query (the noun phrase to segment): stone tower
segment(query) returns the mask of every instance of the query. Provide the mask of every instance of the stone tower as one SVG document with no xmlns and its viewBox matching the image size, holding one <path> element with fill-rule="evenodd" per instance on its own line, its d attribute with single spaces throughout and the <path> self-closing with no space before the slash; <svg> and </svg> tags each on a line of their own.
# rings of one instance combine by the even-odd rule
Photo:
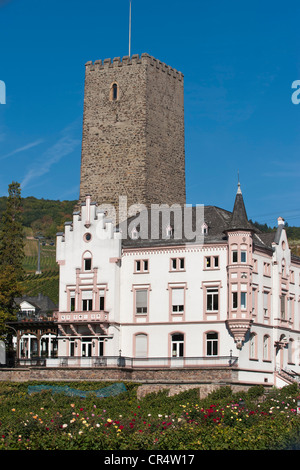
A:
<svg viewBox="0 0 300 470">
<path fill-rule="evenodd" d="M 152 204 L 184 205 L 186 201 L 185 184 L 184 92 L 183 74 L 146 54 L 120 58 L 100 60 L 86 63 L 82 148 L 80 194 L 80 202 L 85 202 L 85 195 L 90 195 L 92 201 L 102 206 L 114 206 L 119 222 L 128 216 L 118 209 L 120 197 L 126 197 L 128 209 L 132 204 L 144 204 L 147 208 Z"/>
</svg>

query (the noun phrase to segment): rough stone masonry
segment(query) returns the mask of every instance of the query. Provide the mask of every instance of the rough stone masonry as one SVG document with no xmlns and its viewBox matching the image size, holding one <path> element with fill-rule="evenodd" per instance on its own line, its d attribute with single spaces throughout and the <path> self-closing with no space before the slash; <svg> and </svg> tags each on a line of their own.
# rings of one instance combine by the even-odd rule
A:
<svg viewBox="0 0 300 470">
<path fill-rule="evenodd" d="M 100 60 L 86 63 L 80 191 L 80 202 L 85 202 L 85 195 L 91 195 L 91 200 L 102 206 L 111 205 L 116 208 L 118 220 L 123 221 L 128 215 L 119 213 L 119 196 L 127 197 L 127 207 L 136 204 L 143 204 L 148 208 L 153 204 L 184 205 L 186 201 L 185 174 L 184 99 L 184 83 L 183 74 L 146 54 L 128 57 Z M 108 216 L 112 216 L 108 207 Z"/>
</svg>

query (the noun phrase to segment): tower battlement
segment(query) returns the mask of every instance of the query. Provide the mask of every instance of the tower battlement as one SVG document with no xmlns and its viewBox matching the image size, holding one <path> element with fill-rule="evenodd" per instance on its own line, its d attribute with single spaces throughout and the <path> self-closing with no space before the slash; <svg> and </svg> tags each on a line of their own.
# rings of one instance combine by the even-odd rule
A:
<svg viewBox="0 0 300 470">
<path fill-rule="evenodd" d="M 161 70 L 166 73 L 181 81 L 183 80 L 184 76 L 182 73 L 146 53 L 140 54 L 142 55 L 136 54 L 131 56 L 116 57 L 112 59 L 111 58 L 107 58 L 103 60 L 88 61 L 85 65 L 88 70 L 90 71 L 108 68 L 127 66 L 139 64 L 147 64 Z"/>
</svg>

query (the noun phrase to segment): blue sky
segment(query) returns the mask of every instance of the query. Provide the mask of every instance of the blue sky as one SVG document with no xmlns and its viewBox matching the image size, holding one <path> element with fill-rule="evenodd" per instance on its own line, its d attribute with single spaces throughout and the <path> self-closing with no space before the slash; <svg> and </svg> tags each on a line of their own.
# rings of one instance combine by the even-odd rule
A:
<svg viewBox="0 0 300 470">
<path fill-rule="evenodd" d="M 283 216 L 289 225 L 300 225 L 300 158 L 300 106 L 292 103 L 292 82 L 300 79 L 300 3 L 295 1 L 192 0 L 132 0 L 132 54 L 148 53 L 182 72 L 185 78 L 185 122 L 187 203 L 192 204 L 209 204 L 232 210 L 237 186 L 238 170 L 249 218 L 272 226 L 276 225 L 278 216 Z M 0 104 L 0 196 L 7 194 L 8 185 L 14 180 L 21 183 L 23 197 L 31 196 L 48 199 L 78 199 L 79 193 L 82 124 L 85 62 L 128 55 L 128 32 L 129 0 L 4 0 L 0 0 L 0 79 L 6 83 L 6 105 Z"/>
</svg>

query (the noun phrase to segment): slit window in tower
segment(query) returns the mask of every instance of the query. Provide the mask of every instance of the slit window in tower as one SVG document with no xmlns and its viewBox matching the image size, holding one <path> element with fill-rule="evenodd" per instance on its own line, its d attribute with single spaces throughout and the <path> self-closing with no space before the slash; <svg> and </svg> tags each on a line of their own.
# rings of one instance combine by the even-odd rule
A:
<svg viewBox="0 0 300 470">
<path fill-rule="evenodd" d="M 115 84 L 113 84 L 112 89 L 112 97 L 113 101 L 116 101 L 118 98 L 118 86 L 115 82 Z"/>
</svg>

